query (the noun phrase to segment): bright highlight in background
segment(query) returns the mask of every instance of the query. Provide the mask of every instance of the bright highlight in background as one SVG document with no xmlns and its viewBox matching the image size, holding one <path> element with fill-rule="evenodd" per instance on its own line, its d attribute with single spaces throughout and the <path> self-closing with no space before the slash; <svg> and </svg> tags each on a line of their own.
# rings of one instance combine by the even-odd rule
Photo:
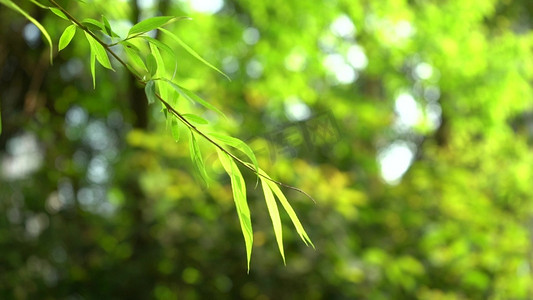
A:
<svg viewBox="0 0 533 300">
<path fill-rule="evenodd" d="M 222 0 L 187 0 L 188 3 L 193 10 L 198 12 L 210 14 L 214 14 L 221 10 L 224 5 L 224 1 Z"/>
<path fill-rule="evenodd" d="M 300 99 L 296 97 L 290 97 L 285 103 L 285 112 L 288 119 L 292 121 L 303 121 L 307 119 L 311 116 L 311 109 Z"/>
<path fill-rule="evenodd" d="M 389 184 L 398 184 L 401 178 L 408 169 L 412 162 L 414 157 L 413 149 L 412 145 L 404 141 L 396 141 L 387 147 L 379 153 L 378 158 L 382 178 Z"/>
<path fill-rule="evenodd" d="M 350 38 L 351 37 L 356 33 L 356 29 L 355 26 L 351 20 L 347 15 L 341 15 L 333 21 L 333 22 L 330 26 L 330 30 L 336 35 L 340 37 L 346 38 Z"/>
<path fill-rule="evenodd" d="M 398 116 L 398 120 L 399 124 L 409 127 L 415 126 L 419 122 L 422 117 L 422 113 L 415 100 L 411 94 L 405 93 L 401 93 L 396 99 L 395 106 L 395 110 Z"/>
<path fill-rule="evenodd" d="M 325 57 L 323 63 L 324 67 L 334 76 L 336 81 L 341 84 L 349 84 L 355 81 L 360 75 L 347 63 L 342 55 L 338 54 L 330 54 Z"/>
</svg>

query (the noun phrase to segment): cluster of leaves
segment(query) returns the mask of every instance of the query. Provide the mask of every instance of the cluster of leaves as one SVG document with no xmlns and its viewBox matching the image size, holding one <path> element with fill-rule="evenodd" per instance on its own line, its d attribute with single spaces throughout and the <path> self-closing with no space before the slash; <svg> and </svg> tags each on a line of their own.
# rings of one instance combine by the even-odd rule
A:
<svg viewBox="0 0 533 300">
<path fill-rule="evenodd" d="M 180 126 L 184 127 L 188 130 L 191 159 L 204 183 L 208 184 L 209 178 L 197 137 L 203 138 L 213 146 L 224 169 L 230 177 L 234 200 L 246 247 L 248 271 L 250 264 L 253 240 L 253 232 L 250 211 L 248 205 L 245 180 L 239 168 L 239 164 L 256 174 L 261 184 L 280 253 L 285 264 L 281 220 L 276 197 L 289 216 L 299 235 L 306 245 L 314 246 L 299 220 L 294 210 L 279 186 L 280 185 L 300 191 L 299 189 L 282 184 L 274 180 L 263 170 L 259 168 L 254 152 L 246 143 L 236 138 L 216 132 L 205 133 L 196 126 L 209 124 L 207 120 L 196 114 L 180 112 L 176 106 L 177 99 L 181 97 L 215 112 L 225 117 L 223 112 L 191 91 L 178 84 L 173 76 L 169 77 L 164 60 L 164 54 L 175 59 L 175 54 L 170 46 L 150 36 L 150 32 L 158 30 L 174 41 L 194 57 L 229 79 L 227 75 L 208 62 L 173 33 L 162 27 L 185 18 L 166 16 L 152 17 L 139 22 L 131 27 L 126 37 L 122 37 L 113 30 L 107 18 L 103 15 L 101 21 L 91 18 L 85 18 L 81 22 L 53 0 L 49 0 L 51 7 L 33 0 L 32 2 L 42 8 L 47 9 L 59 17 L 71 23 L 64 30 L 59 39 L 58 50 L 63 50 L 70 44 L 79 30 L 83 33 L 90 47 L 90 68 L 94 87 L 96 87 L 96 61 L 105 68 L 114 71 L 109 55 L 124 67 L 128 69 L 144 88 L 147 99 L 150 104 L 159 102 L 172 136 L 177 143 L 180 139 Z M 50 47 L 50 59 L 52 60 L 54 51 L 52 40 L 46 29 L 36 20 L 11 0 L 0 0 L 1 3 L 23 15 L 38 27 L 45 37 Z M 225 146 L 231 147 L 244 154 L 248 161 L 243 160 L 225 148 Z M 124 52 L 125 56 L 119 55 Z"/>
</svg>

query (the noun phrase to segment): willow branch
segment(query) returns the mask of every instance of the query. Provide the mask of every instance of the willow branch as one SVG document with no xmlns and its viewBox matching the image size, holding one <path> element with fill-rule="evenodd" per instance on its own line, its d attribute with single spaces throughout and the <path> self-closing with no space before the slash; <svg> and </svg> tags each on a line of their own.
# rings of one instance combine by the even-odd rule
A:
<svg viewBox="0 0 533 300">
<path fill-rule="evenodd" d="M 66 10 L 61 6 L 57 4 L 55 0 L 49 0 L 54 6 L 65 14 L 69 20 L 70 20 L 74 23 L 85 32 L 89 34 L 92 37 L 100 44 L 104 47 L 106 51 L 110 53 L 117 61 L 127 69 L 129 70 L 127 65 L 111 48 L 110 50 L 110 45 L 104 42 L 74 17 Z M 142 82 L 142 78 L 141 78 L 136 74 L 132 73 L 138 81 Z"/>
<path fill-rule="evenodd" d="M 182 114 L 175 109 L 157 93 L 154 93 L 158 99 L 167 109 L 169 111 L 184 124 L 209 142 L 243 166 L 259 176 L 279 185 L 298 192 L 306 196 L 316 203 L 314 198 L 304 191 L 296 187 L 282 183 L 282 182 L 275 180 L 258 172 L 255 168 L 226 149 L 203 132 L 186 119 Z M 55 7 L 63 12 L 67 17 L 70 20 L 85 32 L 87 33 L 103 46 L 105 50 L 109 53 L 122 65 L 145 87 L 146 82 L 136 74 L 131 71 L 128 66 L 110 47 L 117 44 L 109 45 L 103 41 L 61 6 L 54 0 L 49 0 Z"/>
</svg>

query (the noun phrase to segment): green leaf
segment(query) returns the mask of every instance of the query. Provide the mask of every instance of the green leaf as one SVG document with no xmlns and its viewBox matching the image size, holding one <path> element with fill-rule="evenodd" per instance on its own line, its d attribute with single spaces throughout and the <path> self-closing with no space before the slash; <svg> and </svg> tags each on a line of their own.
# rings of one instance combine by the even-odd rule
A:
<svg viewBox="0 0 533 300">
<path fill-rule="evenodd" d="M 176 142 L 178 142 L 180 138 L 180 133 L 178 124 L 177 120 L 173 117 L 171 123 L 171 132 L 172 136 Z"/>
<path fill-rule="evenodd" d="M 105 32 L 110 36 L 114 36 L 116 35 L 112 30 L 109 22 L 105 16 L 103 15 L 102 14 L 102 19 L 104 26 Z"/>
<path fill-rule="evenodd" d="M 235 148 L 242 152 L 243 153 L 250 159 L 254 166 L 257 173 L 259 170 L 258 163 L 255 155 L 252 149 L 244 142 L 239 139 L 225 135 L 217 133 L 210 133 L 208 134 L 211 138 L 212 137 L 218 141 Z"/>
<path fill-rule="evenodd" d="M 300 222 L 297 216 L 292 207 L 288 201 L 285 196 L 276 183 L 269 180 L 270 178 L 264 171 L 260 169 L 260 174 L 263 175 L 261 179 L 263 184 L 265 182 L 276 196 L 282 205 L 289 216 L 299 235 L 306 245 L 310 245 L 315 248 L 314 244 L 313 244 Z"/>
<path fill-rule="evenodd" d="M 225 170 L 229 175 L 231 179 L 231 183 L 233 194 L 235 204 L 245 242 L 247 258 L 248 273 L 250 269 L 251 256 L 253 241 L 253 232 L 249 207 L 247 202 L 245 182 L 241 173 L 234 161 L 228 155 L 217 148 L 217 153 L 220 161 Z"/>
<path fill-rule="evenodd" d="M 96 75 L 95 71 L 96 63 L 96 58 L 95 54 L 91 52 L 90 55 L 90 66 L 93 82 L 93 88 L 95 88 L 96 80 Z"/>
<path fill-rule="evenodd" d="M 74 36 L 75 35 L 77 26 L 73 24 L 72 24 L 65 29 L 61 36 L 59 40 L 58 51 L 60 51 L 63 49 L 68 46 Z"/>
<path fill-rule="evenodd" d="M 130 29 L 128 33 L 128 37 L 130 37 L 137 34 L 141 34 L 158 28 L 164 25 L 170 21 L 171 20 L 175 18 L 176 17 L 168 16 L 161 16 L 157 17 L 153 17 L 148 19 L 146 19 L 136 24 Z"/>
<path fill-rule="evenodd" d="M 156 73 L 157 77 L 165 77 L 166 75 L 166 71 L 164 61 L 158 49 L 154 44 L 149 44 L 151 52 L 154 56 L 158 65 L 158 69 Z M 158 81 L 157 84 L 160 96 L 172 105 L 173 104 L 170 98 L 173 92 L 170 88 L 166 83 L 162 81 Z"/>
<path fill-rule="evenodd" d="M 225 115 L 217 108 L 211 104 L 201 98 L 192 92 L 178 85 L 167 79 L 164 78 L 160 79 L 168 83 L 181 95 L 185 98 L 192 102 L 196 102 L 200 104 L 206 108 L 214 111 L 220 114 L 225 117 Z"/>
<path fill-rule="evenodd" d="M 208 184 L 208 180 L 207 182 L 208 177 L 207 174 L 199 146 L 194 135 L 193 131 L 191 129 L 190 134 L 191 132 L 190 139 L 190 150 L 191 158 L 198 171 L 201 178 L 204 182 L 207 186 Z"/>
<path fill-rule="evenodd" d="M 149 53 L 146 57 L 146 65 L 149 72 L 152 77 L 155 76 L 158 67 L 157 62 L 155 58 L 152 53 Z"/>
<path fill-rule="evenodd" d="M 276 241 L 278 245 L 279 251 L 283 259 L 284 264 L 286 264 L 284 252 L 282 233 L 282 226 L 279 212 L 278 207 L 273 194 L 268 184 L 263 177 L 261 179 L 261 183 L 270 217 L 272 221 L 274 233 L 275 233 Z"/>
<path fill-rule="evenodd" d="M 149 80 L 151 81 L 148 81 L 145 87 L 145 93 L 147 97 L 148 103 L 151 104 L 157 101 L 158 99 L 156 95 L 155 88 L 155 84 L 153 80 Z"/>
<path fill-rule="evenodd" d="M 129 61 L 130 62 L 136 67 L 140 69 L 142 69 L 143 72 L 147 71 L 147 68 L 142 58 L 141 59 L 140 51 L 136 46 L 131 43 L 127 41 L 122 41 L 121 44 L 123 45 Z"/>
<path fill-rule="evenodd" d="M 196 51 L 191 48 L 174 34 L 168 30 L 164 29 L 165 28 L 160 28 L 160 30 L 164 33 L 168 35 L 179 44 L 190 54 L 197 59 L 209 67 L 221 74 L 229 80 L 231 81 L 231 80 L 228 75 L 227 75 L 213 65 L 208 62 L 199 55 Z"/>
<path fill-rule="evenodd" d="M 154 45 L 160 49 L 166 51 L 176 59 L 174 56 L 175 56 L 174 52 L 169 46 L 162 42 L 158 40 L 148 36 L 142 36 L 143 39 Z"/>
<path fill-rule="evenodd" d="M 166 73 L 165 64 L 160 52 L 155 44 L 150 44 L 150 50 L 155 59 L 158 66 L 158 68 L 156 74 L 160 77 L 165 77 L 166 75 Z M 165 84 L 165 89 L 167 89 L 166 86 Z M 165 97 L 166 99 L 166 95 L 164 95 Z"/>
<path fill-rule="evenodd" d="M 69 20 L 69 18 L 60 10 L 56 8 L 52 7 L 48 8 L 55 14 L 61 18 L 65 20 Z"/>
<path fill-rule="evenodd" d="M 46 30 L 39 22 L 13 2 L 9 0 L 0 0 L 0 4 L 1 3 L 21 14 L 27 19 L 35 25 L 41 32 L 47 41 L 49 45 L 50 49 L 50 63 L 54 62 L 53 61 L 53 45 L 52 40 L 50 36 Z"/>
<path fill-rule="evenodd" d="M 80 22 L 84 25 L 93 31 L 101 31 L 105 32 L 105 25 L 101 22 L 97 20 L 91 18 L 87 18 Z"/>
<path fill-rule="evenodd" d="M 101 65 L 109 69 L 114 71 L 108 58 L 107 53 L 104 47 L 95 39 L 89 34 L 85 32 L 86 37 L 90 45 L 91 51 L 96 57 L 96 58 Z"/>
<path fill-rule="evenodd" d="M 165 126 L 166 130 L 172 129 L 172 121 L 174 118 L 174 116 L 170 113 L 169 113 L 167 108 L 165 106 L 162 110 L 163 113 L 165 117 Z"/>
<path fill-rule="evenodd" d="M 104 31 L 111 37 L 115 37 L 120 38 L 120 36 L 112 30 L 111 26 L 109 22 L 105 16 L 103 15 L 102 14 L 102 19 L 104 27 Z"/>
<path fill-rule="evenodd" d="M 30 1 L 41 8 L 45 9 L 49 8 L 48 7 L 42 4 L 35 0 L 30 0 Z M 2 2 L 1 0 L 0 2 Z"/>
<path fill-rule="evenodd" d="M 189 121 L 196 124 L 201 125 L 205 125 L 209 123 L 208 121 L 201 117 L 197 115 L 191 114 L 183 114 L 182 116 L 186 118 Z"/>
</svg>

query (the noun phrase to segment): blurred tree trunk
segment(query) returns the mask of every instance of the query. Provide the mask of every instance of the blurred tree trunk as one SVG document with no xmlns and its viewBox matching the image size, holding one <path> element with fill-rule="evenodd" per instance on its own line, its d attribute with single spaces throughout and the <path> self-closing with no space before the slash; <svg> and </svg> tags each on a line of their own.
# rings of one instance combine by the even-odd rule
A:
<svg viewBox="0 0 533 300">
<path fill-rule="evenodd" d="M 149 210 L 149 202 L 145 193 L 140 185 L 139 179 L 142 169 L 138 164 L 134 164 L 131 171 L 127 176 L 122 188 L 128 195 L 126 203 L 125 212 L 131 219 L 133 225 L 131 229 L 129 240 L 132 247 L 132 253 L 127 263 L 127 267 L 120 272 L 124 278 L 123 284 L 118 292 L 117 297 L 126 297 L 132 299 L 149 299 L 152 294 L 152 290 L 157 280 L 157 265 L 148 263 L 158 260 L 154 256 L 157 252 L 157 243 L 150 234 L 150 221 L 147 217 L 145 211 Z M 133 127 L 142 130 L 147 130 L 148 124 L 148 109 L 147 100 L 144 92 L 134 76 L 128 73 L 128 92 L 130 107 L 133 119 Z M 135 24 L 140 20 L 140 10 L 136 0 L 130 0 L 131 13 L 131 22 Z M 134 161 L 138 153 L 132 153 L 126 160 Z"/>
<path fill-rule="evenodd" d="M 129 74 L 128 77 L 129 84 L 129 88 L 130 106 L 134 115 L 134 127 L 140 129 L 147 129 L 148 123 L 148 116 L 147 112 L 148 110 L 147 101 L 145 95 L 140 86 L 137 82 L 137 79 L 133 75 Z M 132 13 L 131 20 L 134 24 L 138 22 L 140 17 L 140 11 L 136 0 L 130 0 L 130 4 L 132 9 Z"/>
</svg>

